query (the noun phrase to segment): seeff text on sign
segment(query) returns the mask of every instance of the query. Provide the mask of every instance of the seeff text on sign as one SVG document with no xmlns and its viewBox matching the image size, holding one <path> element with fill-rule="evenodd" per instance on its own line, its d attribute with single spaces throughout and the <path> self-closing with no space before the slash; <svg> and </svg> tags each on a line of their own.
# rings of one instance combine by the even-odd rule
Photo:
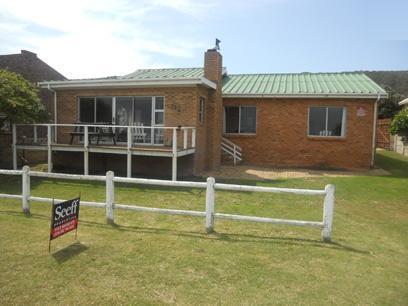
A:
<svg viewBox="0 0 408 306">
<path fill-rule="evenodd" d="M 76 198 L 74 199 L 59 203 L 53 205 L 52 210 L 51 230 L 50 235 L 50 240 L 54 239 L 70 231 L 77 229 L 79 213 L 80 202 L 80 198 Z"/>
</svg>

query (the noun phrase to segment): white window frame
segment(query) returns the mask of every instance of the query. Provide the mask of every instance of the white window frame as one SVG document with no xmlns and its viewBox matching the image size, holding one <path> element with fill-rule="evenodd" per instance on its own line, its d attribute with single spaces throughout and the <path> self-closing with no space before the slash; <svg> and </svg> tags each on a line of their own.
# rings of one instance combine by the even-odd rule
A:
<svg viewBox="0 0 408 306">
<path fill-rule="evenodd" d="M 223 129 L 223 133 L 225 134 L 238 135 L 256 135 L 257 131 L 257 126 L 258 122 L 257 117 L 257 106 L 253 105 L 227 105 L 229 106 L 224 106 L 224 111 Z M 255 108 L 255 132 L 248 132 L 242 133 L 241 130 L 241 111 L 243 107 L 250 108 Z M 226 132 L 226 108 L 228 108 L 229 107 L 235 107 L 239 109 L 239 115 L 238 122 L 239 120 L 238 129 L 238 133 L 236 133 Z"/>
<path fill-rule="evenodd" d="M 307 123 L 308 127 L 307 131 L 308 137 L 312 137 L 331 138 L 345 138 L 346 136 L 346 126 L 347 108 L 343 106 L 335 106 L 319 105 L 315 105 L 313 106 L 309 106 L 308 110 L 308 114 Z M 314 135 L 310 134 L 310 112 L 311 108 L 319 108 L 324 108 L 326 109 L 325 120 L 325 133 L 326 135 Z M 332 135 L 327 135 L 328 120 L 328 109 L 331 108 L 342 108 L 342 123 L 341 134 L 340 136 Z"/>
</svg>

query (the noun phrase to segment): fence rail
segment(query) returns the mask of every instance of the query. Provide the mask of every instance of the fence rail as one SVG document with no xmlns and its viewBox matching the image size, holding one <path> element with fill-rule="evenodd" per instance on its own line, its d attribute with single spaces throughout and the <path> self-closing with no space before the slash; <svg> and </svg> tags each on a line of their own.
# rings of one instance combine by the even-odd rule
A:
<svg viewBox="0 0 408 306">
<path fill-rule="evenodd" d="M 98 208 L 105 208 L 106 212 L 106 219 L 107 223 L 114 223 L 114 213 L 115 209 L 119 209 L 173 215 L 183 215 L 190 216 L 205 217 L 205 225 L 207 233 L 214 232 L 214 219 L 225 219 L 241 221 L 281 224 L 299 226 L 305 226 L 318 227 L 322 228 L 322 239 L 325 241 L 331 241 L 333 216 L 334 212 L 334 197 L 335 189 L 334 185 L 326 185 L 324 190 L 296 189 L 239 185 L 216 183 L 213 177 L 207 178 L 207 182 L 175 181 L 119 177 L 115 177 L 113 171 L 108 171 L 105 176 L 68 174 L 58 173 L 49 173 L 30 171 L 29 166 L 24 166 L 22 170 L 4 170 L 0 169 L 0 174 L 7 175 L 22 175 L 22 195 L 4 194 L 0 194 L 0 198 L 13 199 L 21 199 L 23 212 L 30 213 L 30 201 L 35 202 L 39 202 L 52 203 L 53 199 L 44 197 L 31 196 L 30 183 L 30 177 L 37 177 L 74 180 L 99 181 L 104 181 L 106 184 L 106 202 L 81 201 L 81 205 Z M 221 190 L 245 192 L 256 192 L 285 193 L 314 196 L 324 196 L 323 218 L 322 221 L 315 221 L 293 220 L 219 213 L 215 212 L 215 190 Z M 206 189 L 205 207 L 205 211 L 180 210 L 150 207 L 122 204 L 115 202 L 115 182 L 147 185 L 162 186 L 197 188 Z M 55 202 L 62 202 L 62 199 L 54 199 Z"/>
</svg>

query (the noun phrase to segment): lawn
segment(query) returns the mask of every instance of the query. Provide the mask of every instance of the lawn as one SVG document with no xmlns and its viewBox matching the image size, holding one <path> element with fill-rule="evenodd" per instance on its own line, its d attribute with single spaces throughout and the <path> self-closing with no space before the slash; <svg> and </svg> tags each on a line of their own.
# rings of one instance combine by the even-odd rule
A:
<svg viewBox="0 0 408 306">
<path fill-rule="evenodd" d="M 77 243 L 72 232 L 52 242 L 52 254 L 48 253 L 50 206 L 42 203 L 31 203 L 31 216 L 25 216 L 21 211 L 21 201 L 0 199 L 0 304 L 104 304 L 224 304 L 235 305 L 239 304 L 408 305 L 408 159 L 394 153 L 382 151 L 376 155 L 376 164 L 392 173 L 388 176 L 329 177 L 255 182 L 234 182 L 269 186 L 323 189 L 325 184 L 332 183 L 336 185 L 336 200 L 332 243 L 322 243 L 319 229 L 232 221 L 216 220 L 214 234 L 206 235 L 203 218 L 161 215 L 146 213 L 116 211 L 116 225 L 105 225 L 104 209 L 81 207 Z M 219 212 L 309 220 L 321 220 L 323 197 L 229 192 L 216 192 L 216 209 Z M 180 189 L 119 184 L 116 193 L 117 202 L 159 207 L 204 210 L 205 191 L 185 188 Z M 65 198 L 76 197 L 80 191 L 83 199 L 104 201 L 105 184 L 32 178 L 32 195 Z M 20 193 L 20 178 L 0 176 L 0 193 Z"/>
</svg>

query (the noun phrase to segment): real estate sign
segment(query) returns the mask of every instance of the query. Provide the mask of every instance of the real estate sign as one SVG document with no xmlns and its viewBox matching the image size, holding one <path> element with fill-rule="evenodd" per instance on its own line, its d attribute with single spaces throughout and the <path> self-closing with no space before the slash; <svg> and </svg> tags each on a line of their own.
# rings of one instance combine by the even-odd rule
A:
<svg viewBox="0 0 408 306">
<path fill-rule="evenodd" d="M 50 241 L 56 238 L 65 234 L 66 233 L 77 229 L 78 223 L 79 212 L 80 204 L 80 197 L 59 203 L 53 203 L 52 208 L 51 230 L 50 233 Z"/>
</svg>

